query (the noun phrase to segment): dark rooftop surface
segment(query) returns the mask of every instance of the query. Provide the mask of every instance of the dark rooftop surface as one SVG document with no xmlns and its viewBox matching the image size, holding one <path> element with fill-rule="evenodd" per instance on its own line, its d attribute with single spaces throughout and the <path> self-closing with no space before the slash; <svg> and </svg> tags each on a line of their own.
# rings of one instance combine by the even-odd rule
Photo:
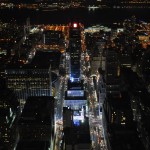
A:
<svg viewBox="0 0 150 150">
<path fill-rule="evenodd" d="M 111 105 L 112 107 L 120 110 L 130 109 L 131 108 L 130 105 L 130 98 L 128 94 L 129 93 L 123 92 L 125 93 L 121 93 L 120 97 L 116 97 L 108 96 L 108 101 Z"/>
<path fill-rule="evenodd" d="M 12 90 L 8 89 L 0 89 L 0 105 L 3 106 L 4 106 L 5 103 L 5 108 L 10 108 L 9 107 L 9 106 L 13 107 L 17 107 L 19 104 L 17 98 L 13 92 Z M 7 104 L 7 107 L 6 106 Z"/>
<path fill-rule="evenodd" d="M 89 125 L 88 118 L 86 118 L 84 123 L 82 123 L 78 126 L 69 127 L 64 130 L 65 140 L 66 144 L 73 144 L 71 143 L 78 144 L 89 143 L 91 142 L 90 135 Z"/>
<path fill-rule="evenodd" d="M 6 115 L 7 117 L 10 113 L 9 114 L 9 109 L 5 109 L 1 108 L 0 111 L 0 115 L 1 113 L 0 118 L 0 119 L 5 118 L 6 120 Z M 1 122 L 1 121 L 0 120 L 0 122 Z"/>
<path fill-rule="evenodd" d="M 149 98 L 150 100 L 150 95 L 147 90 L 145 86 L 144 81 L 139 77 L 138 76 L 136 73 L 129 69 L 124 69 L 120 70 L 122 71 L 125 82 L 128 87 L 128 89 L 126 89 L 136 96 L 140 97 L 141 99 L 141 103 L 147 107 L 150 107 L 150 103 Z"/>
<path fill-rule="evenodd" d="M 46 96 L 42 96 L 44 97 L 29 97 L 27 100 L 22 113 L 19 121 L 19 124 L 25 123 L 34 124 L 38 123 L 39 124 L 50 124 L 51 122 L 51 115 L 53 115 L 54 111 L 54 98 L 52 97 Z"/>
<path fill-rule="evenodd" d="M 148 112 L 144 112 L 144 114 L 142 114 L 141 119 L 142 124 L 148 134 L 149 137 L 150 135 L 150 113 Z"/>
<path fill-rule="evenodd" d="M 6 83 L 5 79 L 4 79 L 0 77 L 0 90 L 6 89 Z"/>
<path fill-rule="evenodd" d="M 18 145 L 17 146 L 16 150 L 48 150 L 49 146 L 49 142 L 47 141 L 19 141 Z"/>
<path fill-rule="evenodd" d="M 145 149 L 143 145 L 137 135 L 135 134 L 136 135 L 132 135 L 126 136 L 128 135 L 122 136 L 114 136 L 112 140 L 112 150 L 143 150 Z"/>
<path fill-rule="evenodd" d="M 44 52 L 38 51 L 33 59 L 31 63 L 31 65 L 41 67 L 49 67 L 51 63 L 51 68 L 54 69 L 59 69 L 60 60 L 61 54 L 59 51 L 54 51 Z"/>
<path fill-rule="evenodd" d="M 31 63 L 27 64 L 22 64 L 18 62 L 8 64 L 6 68 L 7 69 L 12 69 L 17 68 L 15 69 L 19 68 L 18 69 L 20 68 L 27 69 L 48 69 L 50 66 L 51 64 L 51 68 L 52 70 L 59 69 L 60 60 L 61 54 L 59 51 L 49 51 L 47 52 L 37 51 L 33 59 L 32 59 Z"/>
</svg>

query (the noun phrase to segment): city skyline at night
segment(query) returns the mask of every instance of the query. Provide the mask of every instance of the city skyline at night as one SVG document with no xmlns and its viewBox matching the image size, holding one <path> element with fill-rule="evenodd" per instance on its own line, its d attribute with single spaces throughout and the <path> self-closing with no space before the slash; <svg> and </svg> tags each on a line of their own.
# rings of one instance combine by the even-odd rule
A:
<svg viewBox="0 0 150 150">
<path fill-rule="evenodd" d="M 0 104 L 0 150 L 150 150 L 150 88 L 150 19 L 149 14 L 150 4 L 149 0 L 70 0 L 0 0 Z"/>
</svg>

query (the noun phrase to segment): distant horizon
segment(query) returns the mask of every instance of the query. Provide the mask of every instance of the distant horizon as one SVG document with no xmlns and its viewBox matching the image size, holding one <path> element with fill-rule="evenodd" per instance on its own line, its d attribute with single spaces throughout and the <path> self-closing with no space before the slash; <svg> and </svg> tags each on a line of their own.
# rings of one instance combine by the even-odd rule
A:
<svg viewBox="0 0 150 150">
<path fill-rule="evenodd" d="M 127 19 L 134 15 L 135 15 L 137 19 L 142 20 L 148 22 L 150 22 L 149 11 L 149 9 L 108 9 L 98 9 L 94 11 L 88 11 L 88 9 L 81 8 L 77 8 L 75 9 L 69 9 L 58 11 L 37 11 L 25 9 L 8 9 L 0 9 L 0 20 L 4 22 L 11 22 L 9 21 L 13 18 L 16 20 L 17 24 L 24 25 L 26 22 L 26 20 L 29 16 L 31 24 L 31 25 L 41 24 L 66 24 L 72 21 L 73 20 L 77 20 L 83 24 L 88 27 L 89 26 L 95 24 L 103 24 L 110 25 L 113 23 L 118 22 L 116 23 L 123 22 L 123 20 Z"/>
</svg>

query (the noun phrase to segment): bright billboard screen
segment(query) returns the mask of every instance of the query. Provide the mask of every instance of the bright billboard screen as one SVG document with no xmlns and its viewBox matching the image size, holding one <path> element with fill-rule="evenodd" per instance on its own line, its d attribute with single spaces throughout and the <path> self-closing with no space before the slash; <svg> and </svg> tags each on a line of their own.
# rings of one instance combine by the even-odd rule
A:
<svg viewBox="0 0 150 150">
<path fill-rule="evenodd" d="M 82 90 L 68 90 L 67 92 L 67 96 L 70 97 L 83 97 L 84 95 L 84 91 Z"/>
</svg>

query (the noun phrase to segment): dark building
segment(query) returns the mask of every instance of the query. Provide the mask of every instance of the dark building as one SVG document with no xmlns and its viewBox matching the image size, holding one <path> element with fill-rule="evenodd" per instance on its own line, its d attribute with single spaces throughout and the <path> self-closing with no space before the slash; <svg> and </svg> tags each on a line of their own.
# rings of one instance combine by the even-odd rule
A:
<svg viewBox="0 0 150 150">
<path fill-rule="evenodd" d="M 2 148 L 7 149 L 9 150 L 14 148 L 17 138 L 16 122 L 16 118 L 18 117 L 19 113 L 19 104 L 15 95 L 12 90 L 6 89 L 0 89 L 0 149 Z"/>
<path fill-rule="evenodd" d="M 136 107 L 137 106 L 135 110 L 137 111 L 135 112 L 137 124 L 137 129 L 139 133 L 139 135 L 141 138 L 141 140 L 146 150 L 149 150 L 150 148 L 150 127 L 149 129 L 150 123 L 150 102 L 149 104 L 150 94 L 147 92 L 142 92 L 141 94 L 134 99 L 136 103 Z"/>
<path fill-rule="evenodd" d="M 89 150 L 91 149 L 91 144 L 90 133 L 88 117 L 87 119 L 86 116 L 84 122 L 80 121 L 82 120 L 74 120 L 73 117 L 73 110 L 69 108 L 65 107 L 67 108 L 64 108 L 63 120 L 65 124 L 64 129 L 64 133 L 63 142 L 65 150 L 72 150 L 72 149 L 76 150 L 80 150 L 84 149 Z"/>
<path fill-rule="evenodd" d="M 130 98 L 128 94 L 129 93 L 123 93 L 122 92 L 121 97 L 115 98 L 110 97 L 112 96 L 107 96 L 107 98 L 105 102 L 104 103 L 104 110 L 106 111 L 107 117 L 106 116 L 108 124 L 110 124 L 120 126 L 120 125 L 123 126 L 130 126 L 130 122 L 132 124 L 133 117 L 130 103 Z"/>
<path fill-rule="evenodd" d="M 52 146 L 53 148 L 54 136 L 54 98 L 52 97 L 45 96 L 43 97 L 30 97 L 28 98 L 23 110 L 23 111 L 18 122 L 20 140 L 24 142 L 25 141 L 29 142 L 34 141 L 49 141 L 50 143 L 50 147 Z"/>
<path fill-rule="evenodd" d="M 6 89 L 6 80 L 5 79 L 0 77 L 0 84 L 1 82 L 0 86 L 0 90 L 5 89 Z"/>
<path fill-rule="evenodd" d="M 70 127 L 72 127 L 73 123 L 73 110 L 69 107 L 63 107 L 63 128 Z"/>
<path fill-rule="evenodd" d="M 47 30 L 46 29 L 43 33 L 43 43 L 46 45 L 59 45 L 63 43 L 61 43 L 63 40 L 63 36 L 62 31 Z"/>
<path fill-rule="evenodd" d="M 136 150 L 137 148 L 144 149 L 144 147 L 138 136 L 138 133 L 136 129 L 136 124 L 133 120 L 133 116 L 130 101 L 130 96 L 127 94 L 129 93 L 122 93 L 122 97 L 118 98 L 113 98 L 110 96 L 109 95 L 104 103 L 103 121 L 104 123 L 105 133 L 108 149 L 113 150 L 120 150 L 120 149 L 124 150 L 128 150 L 133 149 L 131 150 Z M 136 140 L 136 141 L 134 140 L 135 138 Z"/>
<path fill-rule="evenodd" d="M 49 150 L 50 148 L 50 142 L 48 141 L 19 141 L 19 143 L 17 145 L 16 150 Z"/>
<path fill-rule="evenodd" d="M 111 95 L 117 97 L 120 95 L 120 68 L 118 59 L 118 55 L 114 48 L 112 47 L 110 47 L 106 49 L 106 58 L 105 73 L 106 89 L 106 93 L 107 95 Z"/>
<path fill-rule="evenodd" d="M 133 131 L 123 131 L 122 129 L 122 132 L 115 132 L 115 135 L 111 137 L 112 139 L 112 141 L 111 150 L 135 150 L 139 149 L 140 150 L 144 150 L 144 147 L 137 133 L 132 128 L 131 130 Z"/>
<path fill-rule="evenodd" d="M 124 79 L 126 83 L 127 91 L 128 89 L 131 99 L 131 105 L 133 117 L 133 119 L 136 123 L 137 125 L 136 127 L 141 141 L 144 146 L 143 150 L 144 149 L 149 150 L 150 148 L 150 132 L 149 128 L 150 122 L 150 105 L 149 98 L 150 100 L 150 95 L 145 86 L 145 84 L 142 78 L 139 77 L 136 73 L 129 69 L 123 69 L 122 72 Z"/>
<path fill-rule="evenodd" d="M 145 84 L 149 85 L 150 83 L 150 45 L 147 50 L 145 50 L 147 51 L 143 53 L 142 63 L 141 64 L 142 72 L 144 80 L 148 83 Z"/>
</svg>

